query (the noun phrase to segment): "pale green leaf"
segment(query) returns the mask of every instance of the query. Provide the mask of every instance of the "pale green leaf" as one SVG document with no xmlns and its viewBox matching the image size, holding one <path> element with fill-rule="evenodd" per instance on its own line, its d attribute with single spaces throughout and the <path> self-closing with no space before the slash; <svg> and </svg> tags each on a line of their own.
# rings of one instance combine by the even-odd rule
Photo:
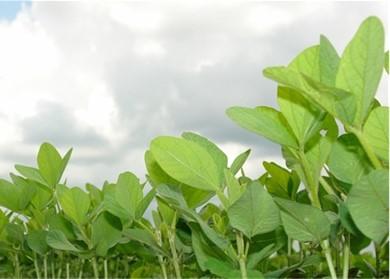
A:
<svg viewBox="0 0 390 279">
<path fill-rule="evenodd" d="M 375 107 L 370 113 L 364 125 L 363 130 L 363 135 L 367 140 L 373 149 L 377 156 L 387 161 L 388 161 L 389 149 L 389 107 Z"/>
<path fill-rule="evenodd" d="M 249 156 L 251 151 L 251 149 L 249 149 L 244 152 L 240 154 L 235 158 L 230 167 L 230 171 L 231 171 L 233 175 L 237 174 L 239 170 L 243 167 Z"/>
<path fill-rule="evenodd" d="M 54 230 L 48 232 L 46 237 L 46 241 L 49 246 L 55 249 L 68 251 L 79 252 L 81 251 L 73 245 L 60 230 Z"/>
<path fill-rule="evenodd" d="M 279 206 L 281 210 L 281 217 L 284 228 L 288 236 L 294 239 L 301 241 L 313 241 L 318 242 L 325 238 L 329 236 L 330 230 L 330 223 L 328 218 L 324 212 L 317 208 L 310 205 L 304 204 L 299 203 L 285 199 L 275 198 L 275 201 Z"/>
<path fill-rule="evenodd" d="M 389 183 L 388 170 L 375 170 L 364 176 L 352 186 L 347 199 L 347 206 L 354 222 L 361 232 L 379 244 L 388 234 L 389 222 Z"/>
<path fill-rule="evenodd" d="M 150 149 L 153 156 L 161 167 L 168 175 L 181 182 L 190 185 L 190 186 L 204 190 L 214 191 L 218 190 L 221 186 L 220 170 L 212 157 L 207 150 L 196 143 L 183 139 L 165 136 L 162 136 L 155 139 L 151 142 Z"/>
<path fill-rule="evenodd" d="M 126 172 L 119 175 L 117 183 L 115 189 L 115 196 L 116 200 L 121 207 L 125 209 L 128 214 L 131 218 L 135 218 L 137 208 L 141 201 L 142 201 L 143 195 L 142 189 L 138 178 L 133 174 L 129 172 Z"/>
<path fill-rule="evenodd" d="M 263 186 L 256 182 L 254 182 L 247 186 L 246 190 L 236 202 L 231 206 L 229 208 L 227 212 L 231 225 L 245 234 L 249 238 L 250 238 L 258 234 L 265 233 L 273 230 L 280 225 L 280 221 L 279 210 L 272 198 L 264 189 Z"/>
<path fill-rule="evenodd" d="M 294 148 L 298 148 L 297 142 L 294 136 L 288 127 L 287 121 L 282 114 L 278 111 L 272 108 L 268 107 L 247 108 L 241 107 L 230 107 L 226 112 L 229 117 L 241 127 L 258 134 L 274 142 Z"/>
<path fill-rule="evenodd" d="M 336 80 L 336 87 L 350 92 L 356 96 L 357 110 L 354 122 L 355 126 L 361 126 L 368 113 L 375 96 L 383 72 L 384 62 L 384 28 L 380 20 L 376 17 L 369 17 L 361 24 L 358 30 L 350 42 L 345 49 L 341 58 L 340 64 Z"/>
<path fill-rule="evenodd" d="M 63 185 L 59 184 L 57 187 L 57 197 L 62 209 L 69 218 L 73 220 L 76 224 L 80 225 L 86 222 L 88 218 L 87 214 L 90 206 L 90 199 L 87 193 L 86 193 L 81 189 L 77 187 L 69 188 Z"/>
</svg>

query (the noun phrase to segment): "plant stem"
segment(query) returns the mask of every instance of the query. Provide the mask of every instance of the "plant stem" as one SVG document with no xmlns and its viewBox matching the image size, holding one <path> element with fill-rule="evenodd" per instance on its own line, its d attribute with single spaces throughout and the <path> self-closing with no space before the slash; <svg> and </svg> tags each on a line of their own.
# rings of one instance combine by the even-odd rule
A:
<svg viewBox="0 0 390 279">
<path fill-rule="evenodd" d="M 241 274 L 242 279 L 248 279 L 246 265 L 246 257 L 247 249 L 245 248 L 245 244 L 243 236 L 241 232 L 237 231 L 236 233 L 236 237 L 237 247 L 238 257 Z"/>
<path fill-rule="evenodd" d="M 104 262 L 104 278 L 107 279 L 108 279 L 108 269 L 107 260 L 105 257 Z"/>
<path fill-rule="evenodd" d="M 320 209 L 321 209 L 321 204 L 318 195 L 318 185 L 313 178 L 311 174 L 310 164 L 309 163 L 303 150 L 299 150 L 299 156 L 304 173 L 306 177 L 306 183 L 309 185 L 306 185 L 311 195 L 311 199 L 312 205 Z M 334 267 L 330 248 L 328 239 L 321 241 L 321 246 L 325 254 L 325 255 L 327 262 L 329 271 L 331 275 L 332 279 L 337 279 L 337 275 Z"/>
<path fill-rule="evenodd" d="M 180 270 L 179 261 L 177 254 L 175 242 L 175 231 L 171 229 L 168 229 L 168 236 L 171 253 L 172 255 L 172 259 L 175 271 L 176 277 L 176 278 L 181 279 L 181 274 Z"/>
<path fill-rule="evenodd" d="M 353 127 L 349 127 L 348 130 L 352 132 L 358 139 L 366 154 L 370 160 L 373 166 L 377 169 L 382 169 L 383 167 L 380 161 L 377 157 L 371 146 L 361 131 L 362 130 L 357 129 Z"/>
<path fill-rule="evenodd" d="M 47 279 L 48 274 L 47 263 L 47 255 L 44 255 L 43 261 L 44 265 L 44 279 Z"/>
<path fill-rule="evenodd" d="M 55 276 L 55 271 L 54 260 L 52 259 L 50 263 L 51 267 L 51 271 L 52 279 L 53 279 L 57 278 Z M 55 256 L 53 255 L 52 255 L 53 257 Z"/>
<path fill-rule="evenodd" d="M 70 279 L 70 273 L 69 264 L 67 261 L 66 266 L 66 279 Z"/>
<path fill-rule="evenodd" d="M 375 264 L 376 272 L 376 276 L 377 278 L 381 278 L 381 267 L 380 250 L 380 245 L 376 243 L 375 244 L 375 256 L 376 260 Z"/>
<path fill-rule="evenodd" d="M 35 252 L 34 253 L 34 265 L 37 278 L 38 279 L 42 278 L 41 277 L 38 263 L 37 258 L 37 256 Z"/>
<path fill-rule="evenodd" d="M 348 279 L 349 277 L 349 259 L 350 247 L 349 249 L 350 243 L 350 236 L 348 233 L 345 237 L 345 240 L 343 252 L 343 279 Z"/>
<path fill-rule="evenodd" d="M 14 273 L 15 278 L 20 278 L 20 268 L 18 255 L 19 254 L 15 253 L 15 275 Z"/>
<path fill-rule="evenodd" d="M 96 257 L 93 257 L 92 260 L 92 264 L 93 268 L 94 276 L 95 279 L 99 279 L 99 275 L 97 266 Z"/>
<path fill-rule="evenodd" d="M 288 246 L 287 247 L 287 260 L 289 267 L 290 265 L 291 257 L 292 243 L 292 239 L 289 237 L 288 236 L 287 242 Z"/>
<path fill-rule="evenodd" d="M 161 268 L 162 274 L 164 279 L 165 279 L 169 278 L 167 276 L 166 265 L 165 267 L 164 257 L 162 255 L 158 255 L 158 260 Z M 155 232 L 155 236 L 159 247 L 162 247 L 162 241 L 161 232 L 158 228 Z"/>
<path fill-rule="evenodd" d="M 83 275 L 83 269 L 85 260 L 83 258 L 80 265 L 80 266 L 78 278 L 81 279 Z"/>
<path fill-rule="evenodd" d="M 336 192 L 333 189 L 325 179 L 321 176 L 320 176 L 319 180 L 325 191 L 330 195 L 332 195 L 337 196 Z"/>
<path fill-rule="evenodd" d="M 336 274 L 332 259 L 329 243 L 330 242 L 326 239 L 321 242 L 321 246 L 325 254 L 326 259 L 330 273 L 332 279 L 337 279 L 337 274 Z"/>
</svg>

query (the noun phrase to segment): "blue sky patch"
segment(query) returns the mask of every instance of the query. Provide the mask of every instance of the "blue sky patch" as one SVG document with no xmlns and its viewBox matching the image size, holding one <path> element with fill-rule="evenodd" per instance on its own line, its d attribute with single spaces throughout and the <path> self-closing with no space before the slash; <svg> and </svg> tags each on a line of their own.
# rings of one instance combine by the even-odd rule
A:
<svg viewBox="0 0 390 279">
<path fill-rule="evenodd" d="M 0 20 L 13 20 L 21 9 L 22 9 L 23 5 L 31 5 L 31 1 L 0 1 Z"/>
</svg>

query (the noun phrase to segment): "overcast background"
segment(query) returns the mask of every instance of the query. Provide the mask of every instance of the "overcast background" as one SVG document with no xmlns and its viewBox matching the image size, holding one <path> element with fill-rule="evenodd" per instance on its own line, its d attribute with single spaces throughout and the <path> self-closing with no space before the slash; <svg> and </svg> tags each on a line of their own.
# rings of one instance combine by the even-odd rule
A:
<svg viewBox="0 0 390 279">
<path fill-rule="evenodd" d="M 0 2 L 0 176 L 7 176 L 15 163 L 35 165 L 35 158 L 40 142 L 49 141 L 63 152 L 73 146 L 74 152 L 66 174 L 69 184 L 82 186 L 87 181 L 101 185 L 104 180 L 114 181 L 120 172 L 130 170 L 143 177 L 145 172 L 143 157 L 150 141 L 158 135 L 178 135 L 183 131 L 195 131 L 213 140 L 232 158 L 249 147 L 253 152 L 246 170 L 250 175 L 258 175 L 262 171 L 261 162 L 265 160 L 282 161 L 278 146 L 235 126 L 225 115 L 225 109 L 233 105 L 255 106 L 260 105 L 276 106 L 275 83 L 264 78 L 260 72 L 266 66 L 287 64 L 299 51 L 318 42 L 320 34 L 325 34 L 341 52 L 363 19 L 370 15 L 379 16 L 387 26 L 388 2 L 229 2 L 202 3 L 177 0 L 165 2 L 113 2 L 108 1 L 62 2 Z M 387 85 L 383 79 L 379 100 L 387 104 Z"/>
</svg>

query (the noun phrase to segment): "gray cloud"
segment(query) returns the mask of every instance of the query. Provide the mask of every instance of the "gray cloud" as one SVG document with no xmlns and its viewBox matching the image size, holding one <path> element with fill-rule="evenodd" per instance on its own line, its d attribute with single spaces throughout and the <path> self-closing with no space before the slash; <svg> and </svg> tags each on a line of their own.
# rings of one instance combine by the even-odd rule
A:
<svg viewBox="0 0 390 279">
<path fill-rule="evenodd" d="M 266 66 L 287 64 L 296 54 L 305 48 L 318 42 L 320 33 L 326 34 L 340 51 L 344 47 L 361 21 L 367 16 L 373 14 L 387 20 L 383 2 L 348 2 L 344 3 L 308 2 L 263 2 L 214 6 L 194 3 L 186 5 L 178 3 L 157 4 L 126 3 L 132 12 L 152 12 L 161 15 L 161 24 L 155 29 L 138 30 L 111 19 L 105 8 L 97 8 L 76 2 L 60 3 L 37 2 L 32 4 L 31 13 L 66 58 L 67 79 L 71 82 L 73 77 L 72 69 L 90 73 L 106 85 L 118 109 L 117 130 L 125 135 L 125 140 L 118 142 L 112 142 L 102 137 L 99 132 L 79 124 L 71 112 L 71 107 L 59 105 L 64 97 L 54 89 L 53 96 L 57 96 L 57 103 L 42 103 L 37 115 L 20 122 L 24 143 L 37 144 L 45 140 L 49 140 L 60 146 L 74 146 L 76 154 L 86 148 L 97 151 L 75 156 L 75 164 L 86 166 L 101 163 L 89 173 L 100 178 L 107 172 L 109 177 L 118 170 L 134 168 L 141 172 L 143 165 L 142 150 L 146 149 L 150 140 L 160 134 L 179 135 L 182 131 L 195 130 L 220 144 L 234 143 L 250 146 L 254 150 L 253 157 L 257 158 L 281 156 L 277 145 L 241 129 L 229 120 L 225 114 L 226 108 L 235 105 L 255 107 L 259 105 L 276 106 L 276 85 L 262 76 L 261 71 Z M 255 10 L 254 22 L 248 22 Z M 139 46 L 145 54 L 136 51 Z"/>
</svg>

